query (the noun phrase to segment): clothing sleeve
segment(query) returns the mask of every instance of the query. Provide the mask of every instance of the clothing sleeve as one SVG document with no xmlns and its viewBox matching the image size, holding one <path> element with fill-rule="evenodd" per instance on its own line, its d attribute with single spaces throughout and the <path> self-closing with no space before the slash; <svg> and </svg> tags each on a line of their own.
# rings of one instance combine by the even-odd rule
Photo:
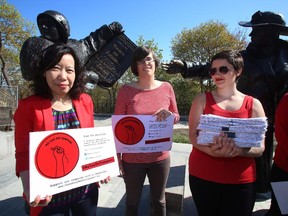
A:
<svg viewBox="0 0 288 216">
<path fill-rule="evenodd" d="M 286 155 L 288 155 L 288 123 L 287 125 L 288 119 L 287 111 L 288 107 L 288 94 L 287 94 L 283 96 L 277 108 L 275 115 L 275 136 L 279 146 L 280 144 L 282 148 L 280 149 L 284 150 Z"/>
<path fill-rule="evenodd" d="M 185 62 L 184 60 L 184 68 L 185 68 L 181 74 L 183 77 L 184 78 L 189 78 L 200 77 L 201 79 L 210 78 L 210 76 L 208 72 L 210 65 L 209 63 L 203 64 L 197 64 L 190 62 Z"/>
<path fill-rule="evenodd" d="M 111 31 L 107 25 L 104 25 L 97 29 L 93 32 L 92 32 L 86 37 L 80 40 L 73 39 L 69 39 L 68 42 L 69 46 L 71 46 L 77 53 L 81 62 L 81 64 L 85 69 L 85 66 L 91 57 L 93 56 L 101 50 L 114 36 L 113 32 Z"/>
<path fill-rule="evenodd" d="M 180 117 L 178 110 L 175 94 L 173 88 L 171 84 L 169 84 L 170 86 L 170 99 L 171 97 L 170 101 L 169 112 L 170 110 L 173 114 L 175 118 L 174 119 L 174 123 L 177 123 L 179 121 Z"/>
<path fill-rule="evenodd" d="M 119 89 L 116 101 L 114 113 L 116 115 L 123 115 L 127 114 L 127 109 L 126 100 L 124 99 L 128 98 L 126 94 L 126 90 L 125 86 L 124 86 Z"/>
<path fill-rule="evenodd" d="M 22 101 L 20 100 L 17 108 L 14 115 L 15 129 L 14 134 L 15 132 L 15 146 L 16 170 L 16 174 L 19 178 L 19 172 L 26 170 L 29 170 L 29 132 L 33 131 L 33 120 L 32 113 L 33 113 L 31 109 L 29 109 L 29 105 L 26 101 Z"/>
</svg>

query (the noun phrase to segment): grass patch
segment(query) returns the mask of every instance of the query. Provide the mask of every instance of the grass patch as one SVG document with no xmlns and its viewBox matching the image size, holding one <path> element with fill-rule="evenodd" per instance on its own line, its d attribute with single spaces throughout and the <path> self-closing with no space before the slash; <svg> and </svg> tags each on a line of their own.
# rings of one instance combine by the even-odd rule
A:
<svg viewBox="0 0 288 216">
<path fill-rule="evenodd" d="M 190 143 L 189 138 L 189 130 L 186 128 L 180 128 L 178 129 L 174 129 L 173 132 L 173 142 L 178 143 Z"/>
</svg>

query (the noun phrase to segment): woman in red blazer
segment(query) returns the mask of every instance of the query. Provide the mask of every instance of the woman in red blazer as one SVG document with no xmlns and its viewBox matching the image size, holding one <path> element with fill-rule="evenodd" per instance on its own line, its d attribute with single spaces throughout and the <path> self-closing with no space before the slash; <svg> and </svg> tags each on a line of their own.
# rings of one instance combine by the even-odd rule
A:
<svg viewBox="0 0 288 216">
<path fill-rule="evenodd" d="M 23 188 L 23 195 L 25 200 L 29 200 L 29 133 L 37 131 L 56 130 L 76 128 L 81 128 L 94 127 L 93 110 L 93 103 L 91 97 L 84 93 L 84 89 L 83 74 L 77 57 L 73 49 L 67 46 L 54 44 L 49 47 L 41 53 L 37 67 L 38 71 L 33 77 L 31 86 L 34 93 L 33 95 L 19 101 L 19 104 L 14 116 L 15 125 L 16 167 L 16 176 L 21 177 Z M 66 215 L 70 212 L 74 215 L 96 215 L 98 196 L 98 188 L 97 184 L 90 184 L 57 194 L 53 196 L 48 195 L 43 199 L 39 196 L 35 197 L 34 201 L 30 203 L 26 202 L 26 212 L 31 215 L 51 215 L 55 214 Z M 108 177 L 105 182 L 109 181 Z"/>
</svg>

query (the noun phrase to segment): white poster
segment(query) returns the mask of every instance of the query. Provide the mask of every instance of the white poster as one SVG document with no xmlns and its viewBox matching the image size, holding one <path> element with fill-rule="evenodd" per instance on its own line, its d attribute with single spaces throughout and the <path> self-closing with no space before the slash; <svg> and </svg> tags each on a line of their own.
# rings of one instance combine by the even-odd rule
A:
<svg viewBox="0 0 288 216">
<path fill-rule="evenodd" d="M 276 198 L 277 202 L 282 214 L 284 215 L 288 214 L 288 181 L 283 181 L 281 182 L 271 182 L 271 185 Z"/>
<path fill-rule="evenodd" d="M 30 203 L 34 200 L 37 195 L 44 197 L 47 195 L 52 195 L 78 187 L 99 181 L 109 176 L 112 177 L 119 175 L 119 169 L 114 141 L 112 127 L 108 126 L 106 127 L 100 127 L 63 130 L 46 131 L 40 132 L 30 132 L 30 156 L 29 160 L 30 166 Z"/>
<path fill-rule="evenodd" d="M 138 153 L 157 152 L 171 150 L 173 133 L 174 117 L 172 114 L 163 121 L 156 121 L 156 116 L 148 115 L 112 115 L 112 125 L 114 133 L 116 148 L 117 153 Z"/>
</svg>

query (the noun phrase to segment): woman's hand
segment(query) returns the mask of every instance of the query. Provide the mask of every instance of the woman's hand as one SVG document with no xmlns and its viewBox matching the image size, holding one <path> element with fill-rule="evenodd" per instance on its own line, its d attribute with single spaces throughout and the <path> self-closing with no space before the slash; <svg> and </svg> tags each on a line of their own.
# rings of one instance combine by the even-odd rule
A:
<svg viewBox="0 0 288 216">
<path fill-rule="evenodd" d="M 235 144 L 233 139 L 232 138 L 228 138 L 226 134 L 225 133 L 221 133 L 219 136 L 215 136 L 213 142 L 213 143 L 210 147 L 211 152 L 214 157 L 234 157 L 238 155 L 238 148 Z"/>
<path fill-rule="evenodd" d="M 51 202 L 52 198 L 52 196 L 51 195 L 47 195 L 44 199 L 39 196 L 41 195 L 38 195 L 34 200 L 34 201 L 28 204 L 32 207 L 42 206 L 46 206 Z"/>
<path fill-rule="evenodd" d="M 100 180 L 100 183 L 103 184 L 105 183 L 106 185 L 111 179 L 109 175 L 108 177 L 102 180 Z"/>
<path fill-rule="evenodd" d="M 22 183 L 25 200 L 28 202 L 31 207 L 42 206 L 47 206 L 52 199 L 52 196 L 48 195 L 43 199 L 39 194 L 36 198 L 35 198 L 33 202 L 29 203 L 30 197 L 29 179 L 29 171 L 27 170 L 20 172 L 20 176 Z"/>
<path fill-rule="evenodd" d="M 156 116 L 156 121 L 164 121 L 168 116 L 173 115 L 171 114 L 173 113 L 168 110 L 162 108 L 160 109 L 153 114 L 154 117 L 156 114 L 157 118 Z"/>
</svg>

